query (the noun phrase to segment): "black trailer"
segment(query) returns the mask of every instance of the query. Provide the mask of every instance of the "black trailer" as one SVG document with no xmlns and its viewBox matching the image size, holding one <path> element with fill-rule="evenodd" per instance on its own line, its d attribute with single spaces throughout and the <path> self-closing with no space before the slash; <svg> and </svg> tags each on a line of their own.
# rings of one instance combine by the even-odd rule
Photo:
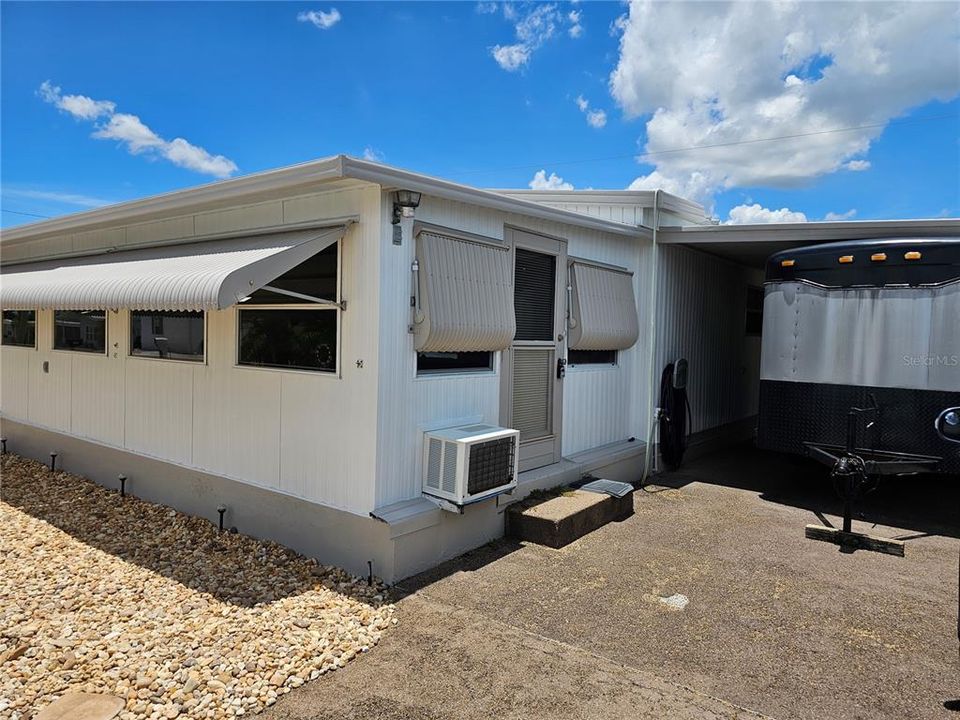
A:
<svg viewBox="0 0 960 720">
<path fill-rule="evenodd" d="M 777 253 L 767 260 L 764 305 L 758 438 L 760 447 L 824 459 L 824 452 L 837 456 L 850 445 L 879 472 L 918 472 L 960 474 L 960 239 L 896 239 L 831 243 Z"/>
</svg>

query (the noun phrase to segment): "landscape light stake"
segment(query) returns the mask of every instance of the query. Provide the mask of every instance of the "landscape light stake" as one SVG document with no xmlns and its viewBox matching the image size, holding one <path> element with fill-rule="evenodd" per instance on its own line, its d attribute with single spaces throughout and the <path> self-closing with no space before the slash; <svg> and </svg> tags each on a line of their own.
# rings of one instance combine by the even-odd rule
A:
<svg viewBox="0 0 960 720">
<path fill-rule="evenodd" d="M 57 452 L 50 452 L 50 471 L 55 473 L 56 469 L 56 464 Z"/>
<path fill-rule="evenodd" d="M 373 584 L 372 560 L 368 560 L 368 585 L 372 586 Z"/>
<path fill-rule="evenodd" d="M 219 515 L 219 532 L 223 533 L 224 529 L 224 514 L 227 509 L 225 505 L 220 505 L 216 508 Z"/>
<path fill-rule="evenodd" d="M 125 485 L 127 478 L 125 475 L 121 474 L 117 477 L 120 483 L 120 491 L 121 497 L 125 497 Z"/>
<path fill-rule="evenodd" d="M 0 438 L 0 454 L 6 454 L 7 450 L 6 446 L 7 440 L 7 438 L 3 437 L 4 438 Z"/>
</svg>

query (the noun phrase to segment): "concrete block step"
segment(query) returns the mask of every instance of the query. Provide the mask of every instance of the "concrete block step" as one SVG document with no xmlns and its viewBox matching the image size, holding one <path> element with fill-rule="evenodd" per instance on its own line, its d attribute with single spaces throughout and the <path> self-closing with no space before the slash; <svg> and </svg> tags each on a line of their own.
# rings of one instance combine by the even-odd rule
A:
<svg viewBox="0 0 960 720">
<path fill-rule="evenodd" d="M 514 538 L 554 548 L 560 548 L 612 521 L 623 519 L 633 513 L 633 493 L 621 498 L 579 490 L 573 490 L 545 498 L 535 494 L 507 509 L 507 534 Z"/>
</svg>

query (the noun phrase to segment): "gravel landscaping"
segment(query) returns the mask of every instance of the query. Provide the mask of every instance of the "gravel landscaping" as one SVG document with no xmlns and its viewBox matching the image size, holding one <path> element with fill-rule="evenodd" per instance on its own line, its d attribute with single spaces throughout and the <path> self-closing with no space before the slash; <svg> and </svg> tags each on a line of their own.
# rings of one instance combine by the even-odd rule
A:
<svg viewBox="0 0 960 720">
<path fill-rule="evenodd" d="M 61 472 L 52 473 L 42 464 L 9 454 L 3 456 L 0 483 L 0 717 L 24 720 L 69 691 L 115 694 L 127 703 L 119 718 L 222 718 L 258 712 L 292 689 L 340 667 L 375 645 L 395 619 L 383 585 L 356 578 L 339 569 L 321 565 L 275 543 L 218 531 L 213 523 L 95 485 L 92 481 Z"/>
</svg>

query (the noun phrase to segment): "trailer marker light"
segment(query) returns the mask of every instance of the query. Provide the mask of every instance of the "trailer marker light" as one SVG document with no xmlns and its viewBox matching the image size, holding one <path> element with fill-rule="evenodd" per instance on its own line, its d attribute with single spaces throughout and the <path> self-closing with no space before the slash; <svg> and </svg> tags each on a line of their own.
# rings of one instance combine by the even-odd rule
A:
<svg viewBox="0 0 960 720">
<path fill-rule="evenodd" d="M 904 254 L 904 260 L 919 260 L 922 258 L 922 254 L 917 251 L 909 251 Z"/>
<path fill-rule="evenodd" d="M 845 255 L 839 257 L 839 262 L 843 264 L 853 263 L 854 259 L 854 255 Z"/>
<path fill-rule="evenodd" d="M 876 253 L 871 256 L 871 260 L 876 262 L 879 261 L 884 261 L 888 258 L 885 253 Z"/>
<path fill-rule="evenodd" d="M 786 259 L 781 261 L 781 267 L 793 267 L 795 264 L 795 260 L 791 259 Z"/>
</svg>

